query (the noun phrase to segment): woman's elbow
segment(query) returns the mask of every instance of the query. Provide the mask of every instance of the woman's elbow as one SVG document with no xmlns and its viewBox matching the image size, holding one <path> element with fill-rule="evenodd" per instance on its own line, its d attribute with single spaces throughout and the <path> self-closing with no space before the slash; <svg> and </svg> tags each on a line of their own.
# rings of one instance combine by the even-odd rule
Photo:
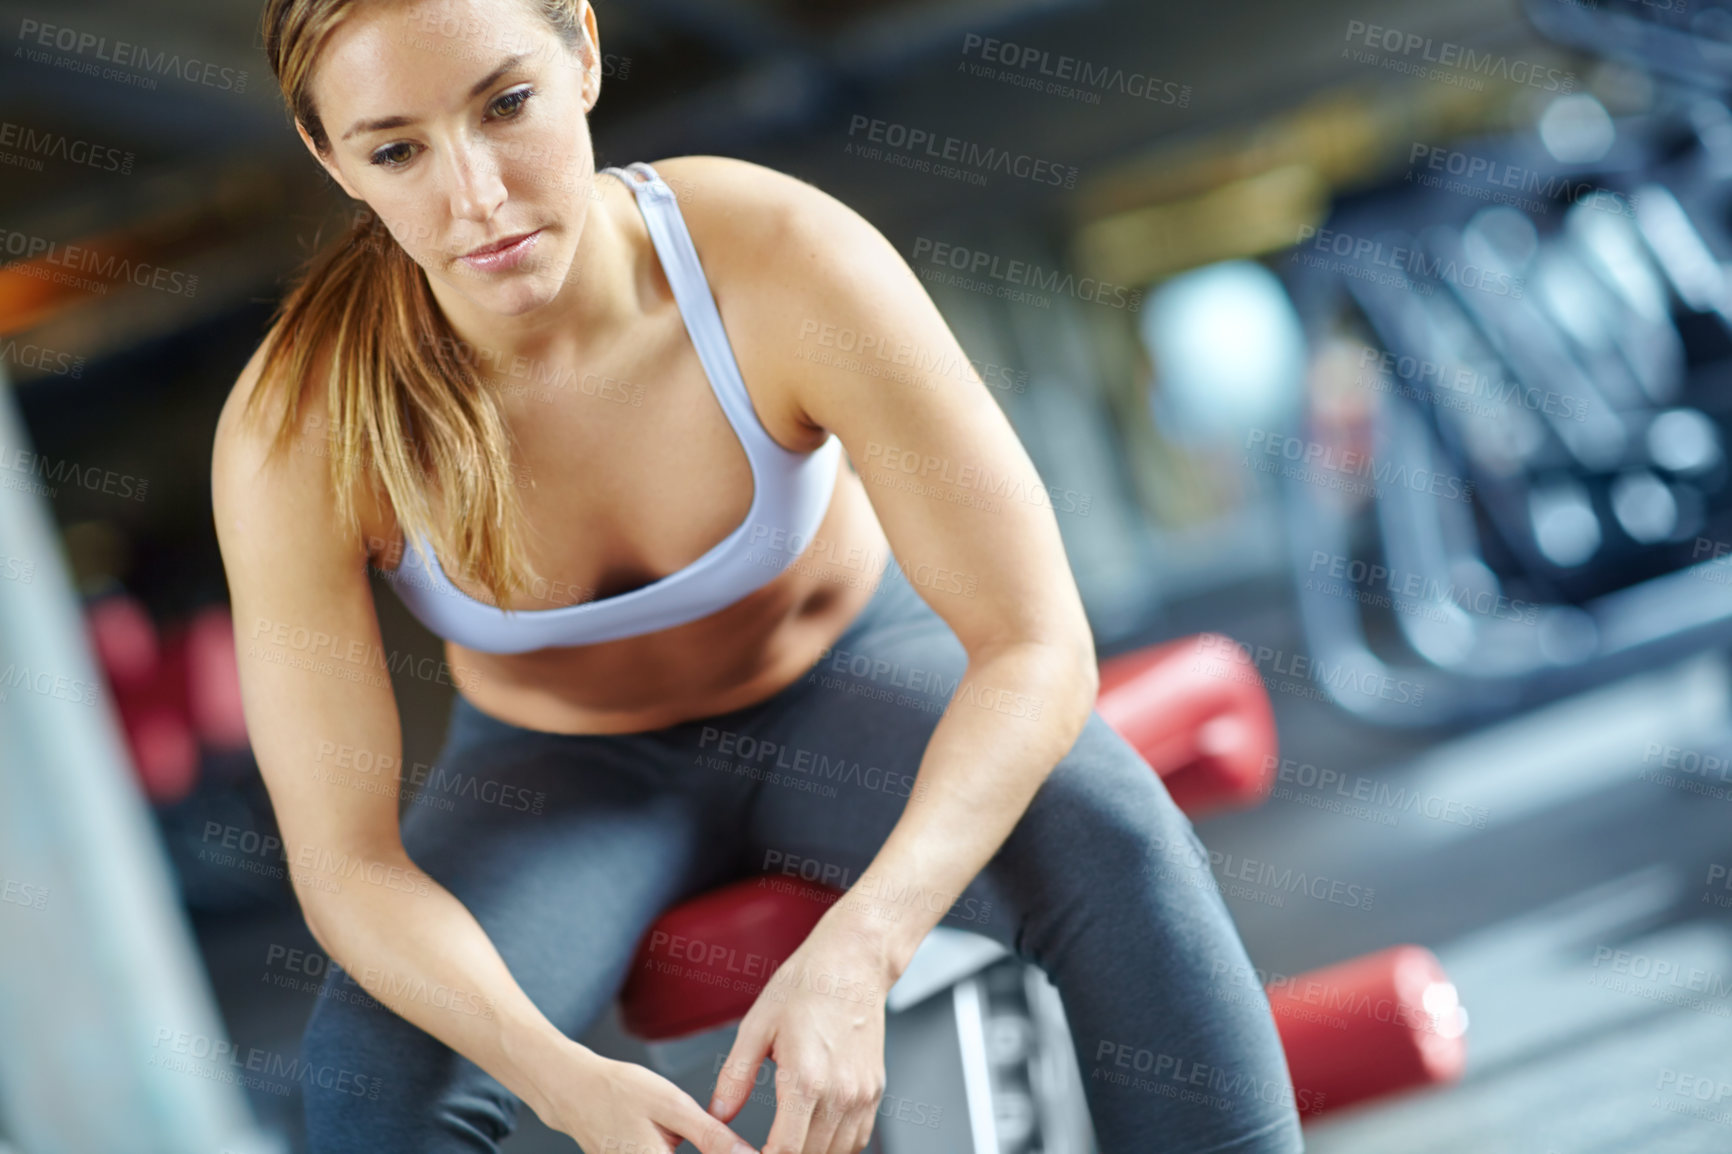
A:
<svg viewBox="0 0 1732 1154">
<path fill-rule="evenodd" d="M 1091 637 L 1085 634 L 1081 639 L 1071 638 L 1059 641 L 1049 639 L 1037 642 L 1042 656 L 1039 662 L 1041 687 L 1041 696 L 1052 703 L 1052 720 L 1067 722 L 1079 733 L 1098 699 L 1100 681 L 1098 663 Z"/>
</svg>

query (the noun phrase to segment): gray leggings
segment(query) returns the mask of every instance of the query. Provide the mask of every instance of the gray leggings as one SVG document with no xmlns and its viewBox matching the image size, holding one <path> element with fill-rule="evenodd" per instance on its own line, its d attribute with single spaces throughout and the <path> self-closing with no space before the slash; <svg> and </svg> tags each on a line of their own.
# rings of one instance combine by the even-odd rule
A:
<svg viewBox="0 0 1732 1154">
<path fill-rule="evenodd" d="M 403 815 L 402 836 L 410 857 L 472 911 L 529 997 L 568 1037 L 582 1037 L 618 994 L 641 936 L 662 911 L 705 890 L 793 863 L 847 881 L 859 877 L 898 820 L 928 739 L 967 664 L 962 645 L 892 564 L 870 602 L 823 659 L 773 698 L 743 709 L 644 733 L 569 736 L 525 730 L 486 715 L 457 697 L 436 779 L 423 787 Z M 1061 994 L 1103 1154 L 1139 1151 L 1286 1154 L 1303 1149 L 1290 1082 L 1269 1009 L 1208 869 L 1206 853 L 1156 775 L 1096 713 L 1044 783 L 1000 850 L 942 922 L 989 935 L 1043 969 Z M 378 1098 L 306 1085 L 307 1132 L 314 1154 L 492 1151 L 515 1127 L 521 1102 L 475 1064 L 369 998 L 333 964 L 304 1033 L 302 1058 L 309 1066 L 380 1072 Z"/>
</svg>

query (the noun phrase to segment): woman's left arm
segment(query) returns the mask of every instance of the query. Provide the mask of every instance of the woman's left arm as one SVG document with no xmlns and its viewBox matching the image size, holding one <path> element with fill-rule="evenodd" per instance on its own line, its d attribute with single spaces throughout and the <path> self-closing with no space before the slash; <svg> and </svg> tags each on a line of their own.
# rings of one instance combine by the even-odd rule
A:
<svg viewBox="0 0 1732 1154">
<path fill-rule="evenodd" d="M 1006 418 L 908 264 L 873 226 L 828 195 L 785 176 L 765 174 L 782 211 L 764 284 L 775 304 L 760 311 L 756 338 L 787 342 L 785 391 L 811 425 L 837 434 L 861 477 L 893 552 L 919 594 L 952 629 L 968 654 L 967 668 L 925 749 L 905 811 L 868 868 L 781 969 L 744 1023 L 718 1086 L 717 1117 L 732 1118 L 763 1058 L 786 1033 L 778 1062 L 778 1115 L 765 1154 L 836 1154 L 864 1146 L 882 1090 L 883 994 L 904 970 L 921 941 L 1002 846 L 1045 778 L 1076 742 L 1097 698 L 1098 676 L 1092 634 L 1065 554 L 1048 490 Z"/>
</svg>

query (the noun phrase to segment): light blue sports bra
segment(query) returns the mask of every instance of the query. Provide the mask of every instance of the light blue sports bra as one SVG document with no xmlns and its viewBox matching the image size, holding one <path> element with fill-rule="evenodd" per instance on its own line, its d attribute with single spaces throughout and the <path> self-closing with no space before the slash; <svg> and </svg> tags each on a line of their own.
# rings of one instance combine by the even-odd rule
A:
<svg viewBox="0 0 1732 1154">
<path fill-rule="evenodd" d="M 649 633 L 689 622 L 721 610 L 768 583 L 797 558 L 823 520 L 832 495 L 842 447 L 834 434 L 810 453 L 792 453 L 773 440 L 761 424 L 746 389 L 698 257 L 673 193 L 648 164 L 636 163 L 627 169 L 603 168 L 631 186 L 689 334 L 713 391 L 748 456 L 754 483 L 752 504 L 744 522 L 690 565 L 638 589 L 607 598 L 543 610 L 504 610 L 473 599 L 450 583 L 427 544 L 431 566 L 423 569 L 417 551 L 406 548 L 401 566 L 386 576 L 407 608 L 436 635 L 477 651 L 517 654 L 542 648 L 597 643 Z"/>
</svg>

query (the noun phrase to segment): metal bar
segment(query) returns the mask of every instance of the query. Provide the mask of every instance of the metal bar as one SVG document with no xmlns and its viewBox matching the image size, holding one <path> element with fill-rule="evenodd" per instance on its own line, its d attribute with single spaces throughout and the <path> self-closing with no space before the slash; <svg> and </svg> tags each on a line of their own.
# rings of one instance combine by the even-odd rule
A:
<svg viewBox="0 0 1732 1154">
<path fill-rule="evenodd" d="M 972 976 L 952 988 L 969 1117 L 973 1154 L 1001 1154 L 993 1109 L 991 1072 L 985 1046 L 984 997 L 981 982 Z"/>
</svg>

